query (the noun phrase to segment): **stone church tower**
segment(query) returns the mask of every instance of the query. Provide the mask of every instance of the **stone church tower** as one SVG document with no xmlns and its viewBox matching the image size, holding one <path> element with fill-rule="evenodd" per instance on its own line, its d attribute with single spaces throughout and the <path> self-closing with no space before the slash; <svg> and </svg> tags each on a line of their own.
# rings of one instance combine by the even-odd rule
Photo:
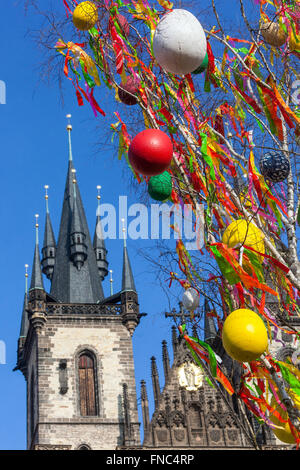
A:
<svg viewBox="0 0 300 470">
<path fill-rule="evenodd" d="M 101 235 L 100 216 L 97 215 L 94 239 L 92 244 L 73 164 L 71 141 L 72 126 L 68 123 L 69 145 L 69 161 L 58 240 L 56 242 L 47 205 L 42 258 L 40 252 L 37 222 L 36 227 L 36 239 L 30 286 L 25 295 L 18 348 L 17 369 L 23 372 L 27 385 L 27 449 L 115 449 L 119 446 L 140 446 L 140 440 L 132 343 L 132 335 L 140 320 L 138 299 L 127 250 L 124 243 L 122 286 L 121 291 L 105 299 L 101 282 L 108 273 L 107 252 Z M 43 280 L 43 273 L 51 282 L 50 292 L 46 292 Z"/>
</svg>

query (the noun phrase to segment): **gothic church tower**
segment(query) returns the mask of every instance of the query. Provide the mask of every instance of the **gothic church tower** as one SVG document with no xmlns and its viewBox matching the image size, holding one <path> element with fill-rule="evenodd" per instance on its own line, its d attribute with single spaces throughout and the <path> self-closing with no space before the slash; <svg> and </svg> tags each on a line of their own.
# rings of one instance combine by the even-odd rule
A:
<svg viewBox="0 0 300 470">
<path fill-rule="evenodd" d="M 36 226 L 36 237 L 30 287 L 25 295 L 18 349 L 17 369 L 21 370 L 27 382 L 27 449 L 114 449 L 124 446 L 140 446 L 140 441 L 132 344 L 132 335 L 140 320 L 138 299 L 126 245 L 123 254 L 123 278 L 121 291 L 105 299 L 101 283 L 108 272 L 107 252 L 101 235 L 100 219 L 97 214 L 94 239 L 92 244 L 73 164 L 71 141 L 72 126 L 68 123 L 69 147 L 69 161 L 58 240 L 56 242 L 47 205 L 43 248 L 40 255 L 38 222 Z M 50 293 L 45 291 L 43 273 L 51 282 Z"/>
</svg>

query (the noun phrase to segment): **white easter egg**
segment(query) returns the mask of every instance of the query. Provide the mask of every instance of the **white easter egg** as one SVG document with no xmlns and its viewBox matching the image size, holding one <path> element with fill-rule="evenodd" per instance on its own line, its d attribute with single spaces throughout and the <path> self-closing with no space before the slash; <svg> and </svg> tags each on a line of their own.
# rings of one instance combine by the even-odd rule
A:
<svg viewBox="0 0 300 470">
<path fill-rule="evenodd" d="M 162 17 L 156 28 L 153 40 L 153 51 L 156 59 L 160 66 L 168 72 L 180 75 L 185 75 L 192 72 L 198 68 L 204 60 L 207 50 L 207 43 L 204 31 L 199 21 L 193 14 L 186 10 L 182 9 L 175 9 Z"/>
</svg>

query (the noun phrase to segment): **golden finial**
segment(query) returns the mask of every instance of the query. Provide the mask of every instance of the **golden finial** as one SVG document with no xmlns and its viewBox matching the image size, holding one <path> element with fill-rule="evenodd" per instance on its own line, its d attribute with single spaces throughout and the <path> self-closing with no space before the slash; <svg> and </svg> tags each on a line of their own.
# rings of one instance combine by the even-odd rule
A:
<svg viewBox="0 0 300 470">
<path fill-rule="evenodd" d="M 49 212 L 48 203 L 48 193 L 49 185 L 44 185 L 45 193 L 46 207 L 46 211 Z"/>
<path fill-rule="evenodd" d="M 38 240 L 38 230 L 39 226 L 38 222 L 39 214 L 35 214 L 36 221 L 35 225 L 36 231 L 36 243 L 37 245 L 39 241 Z"/>
<path fill-rule="evenodd" d="M 72 116 L 71 114 L 67 114 L 66 117 L 68 121 L 67 128 L 68 131 L 71 131 L 72 130 L 72 126 L 70 120 Z"/>
<path fill-rule="evenodd" d="M 99 185 L 97 185 L 97 192 L 98 190 L 97 198 L 99 202 L 101 198 L 100 192 L 101 188 L 101 186 Z"/>
<path fill-rule="evenodd" d="M 122 225 L 123 238 L 124 242 L 124 247 L 126 247 L 126 234 L 125 223 L 125 219 L 123 218 L 121 219 Z"/>
<path fill-rule="evenodd" d="M 25 292 L 27 295 L 28 291 L 28 269 L 29 265 L 27 264 L 25 264 Z"/>
<path fill-rule="evenodd" d="M 112 296 L 113 294 L 113 280 L 112 275 L 113 271 L 111 270 L 109 270 L 110 274 L 110 292 Z"/>
<path fill-rule="evenodd" d="M 72 183 L 73 182 L 75 185 L 76 181 L 76 169 L 73 168 L 71 171 L 72 171 L 73 177 Z"/>
</svg>

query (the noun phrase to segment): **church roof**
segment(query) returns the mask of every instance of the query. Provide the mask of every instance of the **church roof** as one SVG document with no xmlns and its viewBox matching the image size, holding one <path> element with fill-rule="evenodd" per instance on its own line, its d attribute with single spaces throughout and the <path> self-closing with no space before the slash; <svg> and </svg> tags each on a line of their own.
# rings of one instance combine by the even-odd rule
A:
<svg viewBox="0 0 300 470">
<path fill-rule="evenodd" d="M 67 128 L 69 137 L 69 161 L 63 203 L 59 233 L 57 244 L 56 255 L 50 294 L 60 302 L 65 303 L 97 303 L 103 300 L 104 296 L 101 281 L 98 270 L 95 253 L 92 244 L 89 230 L 83 205 L 77 180 L 74 183 L 74 171 L 71 142 L 71 134 L 72 126 L 68 124 Z M 74 230 L 84 233 L 87 257 L 83 265 L 79 271 L 70 257 L 70 251 L 71 235 Z"/>
</svg>

